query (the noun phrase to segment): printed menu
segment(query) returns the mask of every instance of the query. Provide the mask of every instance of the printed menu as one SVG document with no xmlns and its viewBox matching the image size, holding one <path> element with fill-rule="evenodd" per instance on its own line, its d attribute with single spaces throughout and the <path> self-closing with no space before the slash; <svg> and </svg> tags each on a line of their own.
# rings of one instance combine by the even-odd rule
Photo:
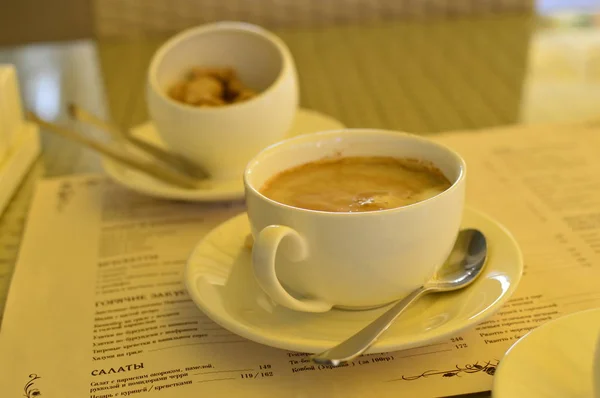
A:
<svg viewBox="0 0 600 398">
<path fill-rule="evenodd" d="M 508 227 L 521 245 L 525 260 L 525 273 L 517 292 L 495 316 L 468 331 L 424 347 L 391 353 L 366 355 L 338 368 L 313 364 L 306 354 L 276 349 L 248 341 L 216 325 L 192 303 L 182 281 L 186 259 L 194 245 L 215 226 L 245 210 L 241 202 L 210 204 L 173 202 L 142 196 L 115 185 L 102 175 L 88 175 L 42 181 L 37 188 L 7 302 L 0 337 L 0 391 L 6 396 L 79 398 L 236 396 L 349 397 L 440 397 L 491 390 L 494 372 L 505 351 L 525 333 L 553 318 L 600 305 L 600 173 L 600 131 L 586 128 L 519 127 L 478 132 L 450 133 L 434 137 L 461 153 L 468 162 L 467 204 L 488 214 Z"/>
</svg>

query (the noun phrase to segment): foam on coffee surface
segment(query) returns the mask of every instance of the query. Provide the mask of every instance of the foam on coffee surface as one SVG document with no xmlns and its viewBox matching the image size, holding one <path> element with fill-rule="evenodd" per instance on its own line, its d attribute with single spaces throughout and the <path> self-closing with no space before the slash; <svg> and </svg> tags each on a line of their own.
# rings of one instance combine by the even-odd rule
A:
<svg viewBox="0 0 600 398">
<path fill-rule="evenodd" d="M 271 199 L 284 204 L 305 209 L 332 212 L 360 212 L 384 210 L 405 206 L 430 198 L 449 188 L 451 184 L 439 169 L 428 163 L 419 160 L 387 157 L 343 157 L 335 159 L 325 159 L 301 165 L 284 171 L 269 179 L 260 190 L 262 194 Z"/>
</svg>

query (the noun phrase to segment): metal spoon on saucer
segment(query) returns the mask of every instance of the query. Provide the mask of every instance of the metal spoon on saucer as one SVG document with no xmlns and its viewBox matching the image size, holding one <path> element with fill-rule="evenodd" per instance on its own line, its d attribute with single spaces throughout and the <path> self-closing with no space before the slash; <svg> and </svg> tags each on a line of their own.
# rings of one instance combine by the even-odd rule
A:
<svg viewBox="0 0 600 398">
<path fill-rule="evenodd" d="M 425 294 L 447 292 L 461 289 L 469 285 L 482 273 L 487 253 L 487 246 L 485 237 L 479 230 L 467 229 L 460 232 L 450 255 L 444 264 L 432 279 L 408 295 L 370 324 L 346 340 L 334 347 L 312 357 L 313 361 L 319 364 L 337 366 L 342 363 L 349 361 L 360 355 L 368 349 L 410 305 Z"/>
</svg>

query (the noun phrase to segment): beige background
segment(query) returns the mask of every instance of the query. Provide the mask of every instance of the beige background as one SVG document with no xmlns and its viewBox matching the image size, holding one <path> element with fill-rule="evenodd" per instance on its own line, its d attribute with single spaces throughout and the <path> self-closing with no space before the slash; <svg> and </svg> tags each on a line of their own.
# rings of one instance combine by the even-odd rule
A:
<svg viewBox="0 0 600 398">
<path fill-rule="evenodd" d="M 528 11 L 533 9 L 534 0 L 93 0 L 96 24 L 96 31 L 99 36 L 132 36 L 153 33 L 168 33 L 201 23 L 219 20 L 241 20 L 263 25 L 271 28 L 333 25 L 345 23 L 364 23 L 405 18 L 415 18 L 437 16 L 476 15 L 504 12 Z"/>
<path fill-rule="evenodd" d="M 94 31 L 91 0 L 0 0 L 0 46 L 31 42 L 64 40 L 91 37 Z"/>
<path fill-rule="evenodd" d="M 327 26 L 346 24 L 361 24 L 400 19 L 419 19 L 424 17 L 449 18 L 461 15 L 484 15 L 489 14 L 527 12 L 533 10 L 534 0 L 2 0 L 0 7 L 0 46 L 31 42 L 52 41 L 95 37 L 135 37 L 168 34 L 202 23 L 220 20 L 240 20 L 263 25 L 272 28 Z"/>
</svg>

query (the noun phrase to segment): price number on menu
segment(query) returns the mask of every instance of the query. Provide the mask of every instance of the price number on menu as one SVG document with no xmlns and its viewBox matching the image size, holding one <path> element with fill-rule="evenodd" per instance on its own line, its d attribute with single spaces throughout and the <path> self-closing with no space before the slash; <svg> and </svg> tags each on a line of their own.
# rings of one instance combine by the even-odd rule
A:
<svg viewBox="0 0 600 398">
<path fill-rule="evenodd" d="M 455 343 L 455 347 L 456 349 L 460 349 L 467 348 L 468 346 L 464 341 L 463 337 L 458 336 L 450 339 L 452 343 Z"/>
<path fill-rule="evenodd" d="M 272 371 L 261 371 L 263 372 L 247 373 L 243 373 L 239 376 L 243 379 L 256 379 L 261 378 L 270 377 L 274 376 Z"/>
</svg>

